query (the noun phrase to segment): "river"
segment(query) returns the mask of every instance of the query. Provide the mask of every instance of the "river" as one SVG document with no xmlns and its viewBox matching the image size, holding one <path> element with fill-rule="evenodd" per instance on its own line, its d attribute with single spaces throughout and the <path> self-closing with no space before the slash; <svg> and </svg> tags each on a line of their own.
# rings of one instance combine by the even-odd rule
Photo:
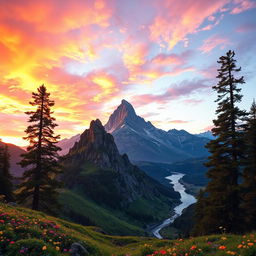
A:
<svg viewBox="0 0 256 256">
<path fill-rule="evenodd" d="M 196 198 L 193 196 L 187 193 L 186 193 L 184 185 L 183 185 L 179 182 L 180 180 L 185 174 L 179 173 L 175 173 L 170 176 L 166 177 L 166 179 L 170 180 L 170 184 L 172 184 L 175 191 L 180 193 L 181 199 L 180 197 L 181 204 L 180 204 L 174 208 L 174 215 L 169 218 L 165 220 L 159 225 L 153 228 L 151 232 L 152 232 L 154 236 L 160 239 L 162 239 L 162 236 L 160 235 L 160 231 L 165 227 L 174 222 L 174 221 L 177 217 L 181 215 L 182 211 L 190 205 L 196 202 Z"/>
</svg>

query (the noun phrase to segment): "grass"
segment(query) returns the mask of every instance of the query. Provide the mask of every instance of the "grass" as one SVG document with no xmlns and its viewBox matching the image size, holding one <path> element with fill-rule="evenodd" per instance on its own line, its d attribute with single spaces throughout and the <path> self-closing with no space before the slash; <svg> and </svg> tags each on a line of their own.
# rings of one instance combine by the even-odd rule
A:
<svg viewBox="0 0 256 256">
<path fill-rule="evenodd" d="M 66 210 L 64 211 L 69 211 L 69 215 L 72 215 L 73 219 L 75 214 L 80 220 L 87 219 L 89 223 L 91 223 L 102 228 L 106 232 L 113 234 L 127 235 L 132 234 L 141 235 L 145 234 L 144 230 L 140 227 L 133 225 L 123 219 L 125 219 L 125 216 L 117 216 L 122 214 L 116 211 L 115 214 L 113 209 L 109 210 L 100 206 L 100 205 L 88 199 L 84 196 L 80 196 L 79 194 L 69 190 L 64 190 L 60 195 L 60 203 L 65 206 Z"/>
<path fill-rule="evenodd" d="M 171 256 L 222 256 L 226 255 L 249 256 L 256 256 L 256 234 L 238 235 L 232 235 L 226 234 L 205 236 L 183 240 L 184 239 L 170 240 L 160 240 L 152 238 L 129 236 L 112 236 L 101 233 L 96 227 L 89 227 L 76 224 L 60 219 L 49 216 L 40 212 L 34 211 L 28 209 L 0 204 L 0 254 L 7 256 L 69 256 L 72 243 L 78 242 L 84 246 L 92 256 L 158 256 L 162 255 Z"/>
<path fill-rule="evenodd" d="M 130 204 L 128 209 L 128 213 L 133 216 L 142 221 L 150 223 L 155 222 L 160 222 L 168 216 L 169 216 L 170 212 L 170 207 L 166 204 L 162 202 L 164 202 L 164 198 L 160 199 L 155 197 L 154 199 L 150 200 L 145 200 L 144 198 L 140 198 Z"/>
</svg>

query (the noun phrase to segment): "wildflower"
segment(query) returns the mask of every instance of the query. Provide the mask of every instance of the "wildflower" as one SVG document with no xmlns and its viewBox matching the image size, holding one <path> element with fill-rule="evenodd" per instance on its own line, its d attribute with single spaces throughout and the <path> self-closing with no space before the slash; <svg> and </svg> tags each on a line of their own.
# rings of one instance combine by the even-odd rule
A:
<svg viewBox="0 0 256 256">
<path fill-rule="evenodd" d="M 42 248 L 43 252 L 45 250 L 47 250 L 47 246 L 43 246 Z"/>
<path fill-rule="evenodd" d="M 163 256 L 164 255 L 167 253 L 165 250 L 161 250 L 160 252 Z"/>
<path fill-rule="evenodd" d="M 225 250 L 226 248 L 226 246 L 222 245 L 223 246 L 219 246 L 220 251 L 221 250 Z"/>
<path fill-rule="evenodd" d="M 193 250 L 194 250 L 198 247 L 196 245 L 192 245 L 190 249 Z"/>
<path fill-rule="evenodd" d="M 255 244 L 251 242 L 250 243 L 249 241 L 248 246 L 253 246 Z"/>
<path fill-rule="evenodd" d="M 57 246 L 54 248 L 58 251 L 61 249 L 59 248 L 61 247 Z"/>
</svg>

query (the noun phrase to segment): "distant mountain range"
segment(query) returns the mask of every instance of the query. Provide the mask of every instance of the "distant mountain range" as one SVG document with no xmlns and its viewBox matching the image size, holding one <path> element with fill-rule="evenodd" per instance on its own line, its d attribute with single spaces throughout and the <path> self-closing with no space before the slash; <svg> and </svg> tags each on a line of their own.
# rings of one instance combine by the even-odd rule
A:
<svg viewBox="0 0 256 256">
<path fill-rule="evenodd" d="M 118 148 L 121 153 L 126 153 L 132 161 L 144 161 L 169 163 L 195 157 L 200 157 L 208 155 L 207 151 L 204 147 L 209 140 L 206 138 L 193 135 L 184 130 L 179 130 L 173 129 L 166 131 L 157 128 L 149 122 L 147 122 L 142 118 L 137 115 L 133 107 L 129 102 L 122 100 L 121 104 L 113 113 L 105 126 L 106 131 L 113 135 Z"/>
<path fill-rule="evenodd" d="M 23 167 L 22 169 L 20 165 L 16 164 L 21 161 L 21 154 L 25 153 L 26 151 L 19 147 L 13 144 L 8 143 L 0 142 L 0 146 L 6 145 L 8 146 L 8 150 L 10 155 L 10 170 L 11 174 L 15 177 L 21 177 L 23 172 Z"/>
<path fill-rule="evenodd" d="M 162 163 L 173 163 L 178 161 L 182 161 L 187 159 L 204 157 L 208 155 L 208 153 L 204 146 L 213 137 L 210 131 L 203 133 L 193 135 L 184 130 L 179 130 L 173 129 L 166 131 L 157 128 L 149 122 L 137 115 L 133 107 L 129 102 L 122 100 L 121 103 L 113 113 L 104 127 L 107 132 L 112 134 L 118 149 L 121 154 L 126 153 L 131 161 L 135 163 L 139 161 Z M 16 176 L 21 176 L 23 169 L 15 163 L 20 162 L 20 154 L 24 153 L 25 151 L 17 146 L 9 143 L 11 159 L 11 173 Z M 78 134 L 68 139 L 61 140 L 58 144 L 62 149 L 60 155 L 66 155 L 69 151 L 80 138 L 80 134 Z"/>
<path fill-rule="evenodd" d="M 166 131 L 157 128 L 150 122 L 145 121 L 144 119 L 137 115 L 132 105 L 124 99 L 113 113 L 104 127 L 107 132 L 113 135 L 120 154 L 126 153 L 128 155 L 132 162 L 145 161 L 163 163 L 172 163 L 174 162 L 192 158 L 204 157 L 208 155 L 208 151 L 204 147 L 209 140 L 205 134 L 195 135 L 191 134 L 184 130 L 179 130 L 173 129 Z M 79 134 L 69 139 L 62 140 L 59 145 L 62 149 L 61 155 L 64 155 L 79 138 Z"/>
<path fill-rule="evenodd" d="M 207 138 L 211 140 L 215 138 L 210 130 L 208 130 L 208 131 L 196 134 L 193 134 L 199 137 L 202 137 Z"/>
<path fill-rule="evenodd" d="M 62 156 L 65 155 L 69 152 L 69 148 L 70 149 L 74 146 L 75 142 L 79 141 L 80 137 L 80 134 L 76 134 L 78 135 L 73 136 L 70 138 L 66 138 L 58 142 L 57 145 L 58 146 L 61 148 L 61 151 L 57 152 Z"/>
</svg>

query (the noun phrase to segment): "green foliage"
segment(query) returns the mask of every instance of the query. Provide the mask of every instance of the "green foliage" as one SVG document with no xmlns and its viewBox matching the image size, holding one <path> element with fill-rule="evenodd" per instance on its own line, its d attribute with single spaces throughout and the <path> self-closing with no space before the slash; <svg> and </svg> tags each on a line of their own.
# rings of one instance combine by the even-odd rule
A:
<svg viewBox="0 0 256 256">
<path fill-rule="evenodd" d="M 256 248 L 254 247 L 250 248 L 245 249 L 247 250 L 242 250 L 241 255 L 242 256 L 255 256 L 256 254 Z"/>
<path fill-rule="evenodd" d="M 213 120 L 215 127 L 211 130 L 216 139 L 210 141 L 206 146 L 211 154 L 208 158 L 206 165 L 209 168 L 207 174 L 209 182 L 206 188 L 206 196 L 201 198 L 205 202 L 204 207 L 197 207 L 197 215 L 201 217 L 197 219 L 197 234 L 203 234 L 218 233 L 220 226 L 225 227 L 228 232 L 239 232 L 241 229 L 241 218 L 239 208 L 240 201 L 238 187 L 238 180 L 243 150 L 242 151 L 243 139 L 239 122 L 245 116 L 245 112 L 241 110 L 235 105 L 241 101 L 242 96 L 240 93 L 241 89 L 237 88 L 237 84 L 244 84 L 244 77 L 235 78 L 235 74 L 242 69 L 236 67 L 234 56 L 236 54 L 232 51 L 228 51 L 225 56 L 220 57 L 218 62 L 221 66 L 217 77 L 219 81 L 217 85 L 212 87 L 218 94 L 217 102 L 219 103 L 216 111 L 217 119 Z M 202 203 L 199 200 L 198 204 Z"/>
<path fill-rule="evenodd" d="M 3 200 L 9 202 L 14 200 L 13 191 L 12 179 L 13 179 L 12 175 L 10 173 L 9 168 L 10 170 L 10 165 L 9 160 L 10 162 L 10 156 L 8 151 L 8 147 L 9 146 L 5 145 L 2 147 L 0 146 L 0 190 L 0 195 L 4 196 Z M 0 141 L 1 143 L 1 139 Z"/>
<path fill-rule="evenodd" d="M 58 150 L 61 150 L 56 145 L 60 136 L 54 136 L 54 128 L 58 125 L 54 123 L 55 119 L 51 116 L 52 114 L 51 107 L 54 106 L 54 101 L 49 99 L 50 93 L 47 92 L 46 87 L 43 85 L 37 89 L 37 93 L 32 93 L 33 100 L 30 104 L 37 107 L 36 111 L 30 111 L 25 113 L 29 115 L 29 122 L 32 123 L 25 131 L 27 135 L 24 139 L 28 140 L 30 144 L 20 163 L 21 167 L 28 168 L 23 174 L 23 181 L 19 186 L 17 193 L 17 197 L 20 202 L 25 204 L 32 203 L 32 209 L 38 210 L 39 209 L 46 210 L 52 213 L 53 207 L 57 208 L 56 191 L 60 184 L 55 178 L 59 172 L 58 157 Z"/>
</svg>

